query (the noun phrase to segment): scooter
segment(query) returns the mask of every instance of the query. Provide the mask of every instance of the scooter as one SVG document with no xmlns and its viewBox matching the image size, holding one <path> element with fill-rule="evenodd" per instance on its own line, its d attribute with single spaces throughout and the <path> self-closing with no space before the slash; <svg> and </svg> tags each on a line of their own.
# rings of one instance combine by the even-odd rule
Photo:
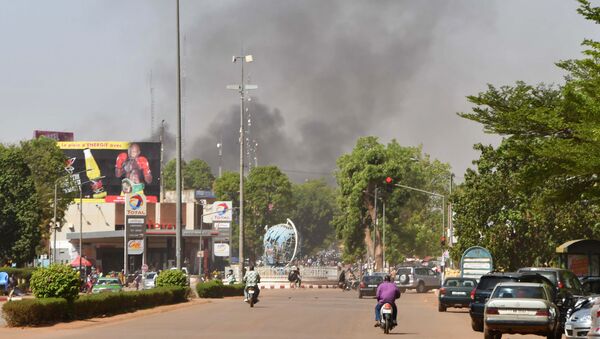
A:
<svg viewBox="0 0 600 339">
<path fill-rule="evenodd" d="M 251 286 L 247 288 L 248 297 L 248 301 L 250 305 L 251 308 L 255 306 L 253 305 L 258 301 L 256 295 L 255 287 Z"/>
<path fill-rule="evenodd" d="M 386 303 L 381 307 L 380 314 L 380 326 L 384 332 L 385 334 L 389 334 L 390 332 L 395 326 L 393 322 L 393 308 L 391 304 L 387 303 Z"/>
</svg>

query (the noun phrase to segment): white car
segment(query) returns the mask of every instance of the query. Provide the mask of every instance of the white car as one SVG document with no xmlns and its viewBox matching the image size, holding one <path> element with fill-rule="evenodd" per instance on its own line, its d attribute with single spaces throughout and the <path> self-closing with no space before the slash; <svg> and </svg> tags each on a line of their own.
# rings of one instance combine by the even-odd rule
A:
<svg viewBox="0 0 600 339">
<path fill-rule="evenodd" d="M 552 294 L 549 286 L 545 284 L 535 283 L 506 282 L 497 284 L 485 306 L 484 315 L 484 338 L 489 339 L 501 338 L 503 333 L 518 334 L 535 334 L 545 336 L 549 339 L 560 339 L 562 335 L 559 323 L 559 310 L 552 301 Z"/>
<path fill-rule="evenodd" d="M 588 338 L 596 338 L 594 339 L 600 338 L 600 298 L 596 298 L 596 299 L 592 308 L 591 309 L 591 326 L 590 330 L 588 334 Z"/>
<path fill-rule="evenodd" d="M 155 287 L 156 285 L 156 279 L 158 275 L 156 272 L 147 272 L 145 277 L 144 284 L 144 289 L 150 289 Z"/>
</svg>

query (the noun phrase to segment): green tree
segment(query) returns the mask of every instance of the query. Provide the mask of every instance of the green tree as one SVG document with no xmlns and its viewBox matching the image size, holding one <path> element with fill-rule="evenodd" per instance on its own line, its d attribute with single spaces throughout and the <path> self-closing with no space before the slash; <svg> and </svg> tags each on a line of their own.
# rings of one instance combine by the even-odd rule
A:
<svg viewBox="0 0 600 339">
<path fill-rule="evenodd" d="M 509 269 L 531 264 L 532 260 L 539 264 L 549 264 L 554 258 L 554 248 L 567 240 L 579 238 L 594 238 L 600 235 L 599 212 L 600 180 L 596 172 L 600 165 L 600 157 L 597 151 L 600 146 L 600 96 L 598 89 L 600 82 L 600 43 L 586 39 L 583 44 L 586 48 L 583 59 L 562 61 L 556 64 L 569 73 L 561 86 L 529 85 L 519 81 L 513 86 L 496 87 L 489 85 L 487 91 L 467 98 L 475 105 L 472 112 L 458 114 L 463 117 L 481 123 L 486 131 L 504 137 L 499 147 L 478 145 L 474 147 L 482 153 L 476 164 L 477 169 L 467 171 L 464 183 L 456 195 L 457 231 L 460 240 L 453 253 L 457 258 L 461 251 L 472 245 L 482 245 L 490 248 L 498 266 Z M 579 14 L 600 24 L 600 8 L 591 6 L 588 1 L 580 0 Z"/>
<path fill-rule="evenodd" d="M 276 166 L 265 166 L 263 167 L 255 167 L 250 171 L 245 185 L 244 206 L 245 217 L 244 218 L 244 244 L 250 259 L 253 260 L 262 255 L 262 240 L 265 226 L 270 226 L 281 223 L 285 223 L 291 210 L 292 194 L 292 185 L 287 176 Z"/>
<path fill-rule="evenodd" d="M 39 138 L 20 142 L 20 148 L 24 159 L 31 172 L 31 178 L 33 179 L 39 199 L 41 220 L 39 226 L 42 237 L 42 241 L 40 251 L 45 251 L 50 248 L 49 243 L 51 226 L 54 215 L 54 186 L 55 182 L 59 181 L 57 193 L 57 221 L 62 220 L 65 210 L 72 201 L 73 193 L 69 194 L 65 194 L 61 188 L 65 185 L 60 183 L 60 178 L 64 178 L 66 183 L 69 179 L 65 177 L 69 174 L 64 170 L 65 164 L 65 158 L 64 154 L 57 145 L 55 140 L 43 137 Z"/>
<path fill-rule="evenodd" d="M 297 228 L 301 238 L 301 253 L 306 254 L 312 254 L 317 251 L 329 247 L 335 240 L 335 230 L 332 224 L 333 218 L 338 211 L 336 203 L 336 193 L 334 189 L 326 184 L 323 180 L 311 180 L 301 184 L 296 184 L 292 186 L 293 194 L 293 205 L 290 216 Z"/>
<path fill-rule="evenodd" d="M 183 189 L 210 190 L 215 179 L 208 164 L 204 161 L 199 159 L 194 159 L 188 163 L 182 160 L 181 166 L 183 185 Z M 176 190 L 176 159 L 171 159 L 165 166 L 163 173 L 165 189 L 170 190 Z"/>
<path fill-rule="evenodd" d="M 341 212 L 334 220 L 337 237 L 343 241 L 345 259 L 350 260 L 357 260 L 368 253 L 375 253 L 376 269 L 383 267 L 382 227 L 373 228 L 375 217 L 375 189 L 379 198 L 386 202 L 386 244 L 386 257 L 393 261 L 401 260 L 404 255 L 431 254 L 442 232 L 441 213 L 442 202 L 422 193 L 404 189 L 385 182 L 386 177 L 392 177 L 394 182 L 432 192 L 446 194 L 447 182 L 450 176 L 449 166 L 438 161 L 431 161 L 428 156 L 423 154 L 420 147 L 402 147 L 394 139 L 386 146 L 379 143 L 376 137 L 359 138 L 355 147 L 351 153 L 342 155 L 337 161 L 338 170 L 336 176 L 340 191 L 338 205 Z M 378 220 L 382 219 L 381 201 L 377 210 Z"/>
<path fill-rule="evenodd" d="M 21 265 L 29 262 L 35 257 L 36 249 L 42 237 L 42 233 L 40 227 L 42 219 L 40 198 L 36 190 L 35 182 L 30 169 L 25 160 L 22 150 L 15 146 L 6 146 L 0 145 L 0 262 L 4 263 L 11 260 Z"/>
</svg>

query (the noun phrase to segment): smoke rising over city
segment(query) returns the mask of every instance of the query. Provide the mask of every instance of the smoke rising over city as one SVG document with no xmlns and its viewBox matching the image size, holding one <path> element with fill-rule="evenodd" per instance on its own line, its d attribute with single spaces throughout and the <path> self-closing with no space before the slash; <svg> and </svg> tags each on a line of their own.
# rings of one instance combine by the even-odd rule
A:
<svg viewBox="0 0 600 339">
<path fill-rule="evenodd" d="M 224 170 L 239 170 L 239 94 L 225 86 L 241 82 L 241 63 L 231 63 L 232 55 L 253 54 L 254 62 L 245 64 L 246 83 L 259 85 L 247 94 L 248 145 L 256 149 L 245 157 L 251 165 L 278 165 L 295 181 L 330 176 L 338 156 L 351 150 L 357 138 L 368 135 L 379 136 L 383 143 L 395 138 L 404 146 L 423 145 L 424 151 L 445 162 L 449 162 L 459 178 L 477 155 L 472 149 L 473 143 L 497 143 L 497 138 L 482 134 L 481 126 L 457 117 L 456 112 L 470 110 L 465 97 L 484 90 L 487 83 L 502 85 L 521 80 L 529 82 L 561 82 L 562 73 L 552 64 L 561 59 L 579 57 L 580 41 L 597 33 L 597 29 L 576 14 L 576 1 L 371 1 L 181 1 L 181 64 L 182 72 L 183 154 L 186 160 L 198 158 L 208 161 L 216 175 L 220 163 Z M 75 1 L 61 0 L 50 6 L 40 2 L 42 15 L 22 16 L 26 6 L 9 2 L 0 16 L 0 27 L 8 52 L 0 56 L 0 71 L 14 82 L 0 84 L 0 97 L 3 116 L 14 115 L 12 126 L 3 126 L 3 143 L 29 138 L 34 129 L 73 131 L 77 140 L 157 140 L 162 119 L 166 121 L 165 154 L 167 160 L 175 155 L 176 99 L 176 59 L 175 8 L 169 2 L 132 0 L 117 4 L 97 1 L 86 4 Z M 43 53 L 46 61 L 23 62 L 36 53 Z M 22 41 L 41 41 L 37 47 L 24 46 Z M 218 154 L 217 143 L 222 143 L 222 159 Z"/>
</svg>

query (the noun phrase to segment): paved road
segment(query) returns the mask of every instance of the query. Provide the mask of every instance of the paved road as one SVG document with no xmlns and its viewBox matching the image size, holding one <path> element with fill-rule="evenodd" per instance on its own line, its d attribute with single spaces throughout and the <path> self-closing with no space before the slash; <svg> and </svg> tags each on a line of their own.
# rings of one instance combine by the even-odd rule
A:
<svg viewBox="0 0 600 339">
<path fill-rule="evenodd" d="M 221 339 L 248 338 L 274 339 L 319 338 L 359 339 L 380 337 L 384 335 L 380 329 L 373 327 L 373 299 L 358 299 L 354 292 L 343 292 L 339 290 L 267 290 L 261 292 L 261 302 L 252 309 L 239 299 L 221 299 L 202 304 L 195 303 L 176 307 L 170 306 L 163 312 L 140 316 L 130 316 L 126 319 L 119 318 L 111 320 L 76 322 L 51 327 L 28 329 L 0 329 L 0 338 L 89 338 L 142 338 L 146 339 L 159 338 L 217 338 Z M 393 330 L 393 334 L 406 338 L 483 338 L 483 334 L 471 331 L 469 316 L 466 310 L 452 309 L 444 313 L 437 312 L 437 301 L 434 293 L 418 294 L 410 292 L 403 294 L 399 302 L 399 326 Z M 509 335 L 502 338 L 541 338 L 536 336 Z"/>
</svg>

